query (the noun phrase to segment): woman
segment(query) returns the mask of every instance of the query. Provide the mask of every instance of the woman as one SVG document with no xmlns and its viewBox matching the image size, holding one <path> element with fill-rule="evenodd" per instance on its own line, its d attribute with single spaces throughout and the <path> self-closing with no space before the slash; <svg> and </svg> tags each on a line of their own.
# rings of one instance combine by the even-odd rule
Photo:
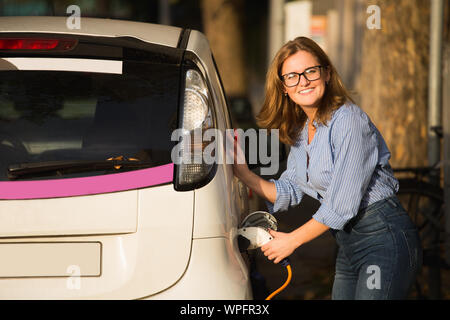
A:
<svg viewBox="0 0 450 320">
<path fill-rule="evenodd" d="M 300 37 L 285 44 L 278 52 L 267 74 L 265 101 L 257 121 L 262 128 L 279 129 L 280 141 L 291 146 L 286 170 L 278 180 L 265 180 L 249 170 L 246 164 L 234 164 L 234 174 L 251 189 L 268 201 L 270 212 L 281 211 L 299 203 L 305 193 L 321 202 L 321 206 L 309 221 L 292 232 L 286 233 L 270 231 L 274 239 L 261 248 L 265 255 L 276 264 L 302 245 L 330 229 L 339 246 L 332 295 L 332 299 L 405 299 L 421 263 L 421 252 L 417 230 L 395 195 L 398 189 L 398 183 L 389 164 L 390 153 L 381 135 L 365 113 L 354 104 L 328 57 L 316 43 L 308 38 Z"/>
</svg>

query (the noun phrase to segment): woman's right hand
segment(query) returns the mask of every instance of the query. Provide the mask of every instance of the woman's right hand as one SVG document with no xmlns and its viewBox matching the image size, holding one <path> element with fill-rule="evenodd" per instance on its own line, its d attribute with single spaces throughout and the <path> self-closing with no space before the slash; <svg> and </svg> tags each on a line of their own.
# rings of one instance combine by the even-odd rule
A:
<svg viewBox="0 0 450 320">
<path fill-rule="evenodd" d="M 245 185 L 251 189 L 257 194 L 267 200 L 273 203 L 276 198 L 276 188 L 274 183 L 265 180 L 250 170 L 246 162 L 245 154 L 240 146 L 244 144 L 239 143 L 239 137 L 235 132 L 234 137 L 230 134 L 227 135 L 227 139 L 230 139 L 227 144 L 229 146 L 234 146 L 232 150 L 227 150 L 229 157 L 233 157 L 233 172 L 236 177 L 242 181 Z"/>
<path fill-rule="evenodd" d="M 236 177 L 245 182 L 245 177 L 251 172 L 246 162 L 245 155 L 241 147 L 238 135 L 234 130 L 234 135 L 228 134 L 227 137 L 228 141 L 227 146 L 233 146 L 233 150 L 227 150 L 228 156 L 233 158 L 233 172 Z"/>
</svg>

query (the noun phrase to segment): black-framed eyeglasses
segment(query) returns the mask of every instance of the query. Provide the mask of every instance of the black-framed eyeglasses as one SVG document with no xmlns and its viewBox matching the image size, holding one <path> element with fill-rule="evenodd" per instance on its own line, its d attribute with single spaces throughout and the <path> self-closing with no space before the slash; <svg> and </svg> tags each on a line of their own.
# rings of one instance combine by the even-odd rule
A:
<svg viewBox="0 0 450 320">
<path fill-rule="evenodd" d="M 293 87 L 298 85 L 300 81 L 301 76 L 303 75 L 307 81 L 314 81 L 320 79 L 321 75 L 321 69 L 325 67 L 324 66 L 318 65 L 319 66 L 315 66 L 305 69 L 303 73 L 292 72 L 281 76 L 280 78 L 283 83 L 286 87 Z"/>
</svg>

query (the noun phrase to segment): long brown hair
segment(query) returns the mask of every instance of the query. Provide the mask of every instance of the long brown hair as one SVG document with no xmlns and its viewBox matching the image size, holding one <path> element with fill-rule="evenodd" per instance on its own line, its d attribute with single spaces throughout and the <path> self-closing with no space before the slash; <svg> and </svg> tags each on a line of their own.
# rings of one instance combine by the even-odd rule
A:
<svg viewBox="0 0 450 320">
<path fill-rule="evenodd" d="M 284 62 L 287 58 L 301 50 L 308 52 L 314 56 L 322 66 L 326 67 L 330 75 L 324 94 L 319 103 L 318 109 L 314 119 L 317 123 L 326 125 L 332 113 L 347 101 L 353 101 L 341 80 L 335 68 L 326 54 L 317 43 L 306 37 L 298 37 L 293 40 L 286 43 L 278 52 L 272 62 L 267 72 L 265 90 L 265 100 L 261 110 L 257 117 L 257 122 L 260 127 L 268 129 L 279 129 L 279 137 L 281 142 L 289 145 L 293 145 L 297 139 L 300 132 L 306 123 L 307 117 L 303 110 L 292 101 L 289 97 L 284 94 L 284 86 L 281 80 L 281 69 Z"/>
</svg>

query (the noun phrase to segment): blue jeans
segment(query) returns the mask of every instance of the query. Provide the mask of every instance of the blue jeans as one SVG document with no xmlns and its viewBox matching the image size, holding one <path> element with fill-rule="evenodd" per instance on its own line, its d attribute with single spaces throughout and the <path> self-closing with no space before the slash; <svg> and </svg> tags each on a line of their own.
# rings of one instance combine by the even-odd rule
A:
<svg viewBox="0 0 450 320">
<path fill-rule="evenodd" d="M 338 300 L 343 299 L 347 300 L 360 299 L 366 300 L 395 299 L 406 299 L 410 288 L 413 284 L 422 264 L 422 250 L 417 229 L 400 203 L 398 197 L 394 196 L 374 203 L 358 213 L 358 219 L 349 230 L 331 230 L 338 244 L 338 252 L 336 262 L 336 271 L 332 293 L 332 300 Z"/>
</svg>

